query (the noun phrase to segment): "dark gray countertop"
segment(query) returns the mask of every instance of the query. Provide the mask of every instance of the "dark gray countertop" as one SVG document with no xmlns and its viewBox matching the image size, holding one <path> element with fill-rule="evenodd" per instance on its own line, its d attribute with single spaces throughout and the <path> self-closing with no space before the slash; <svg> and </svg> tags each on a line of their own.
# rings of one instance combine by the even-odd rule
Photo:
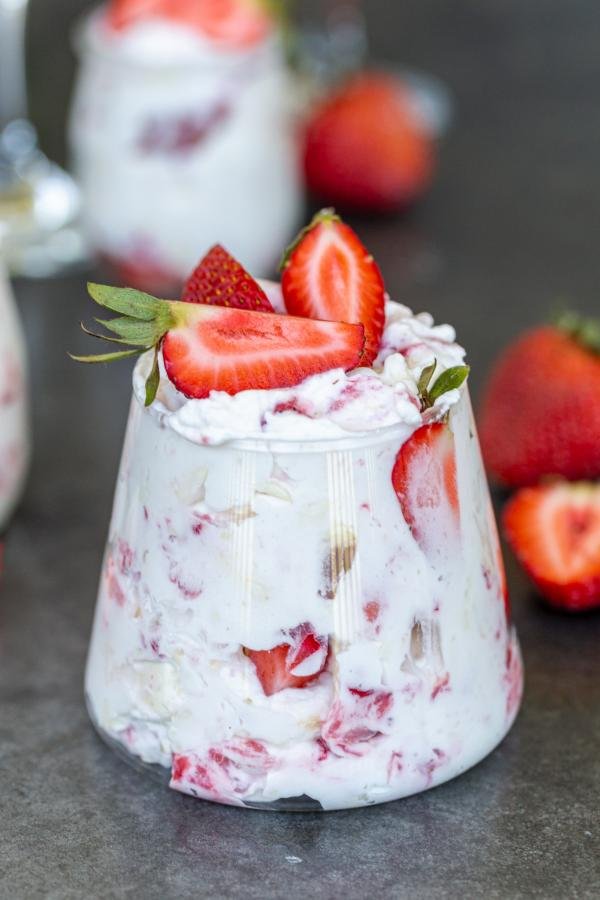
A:
<svg viewBox="0 0 600 900">
<path fill-rule="evenodd" d="M 99 371 L 78 368 L 65 357 L 65 348 L 84 347 L 75 326 L 85 309 L 82 277 L 17 284 L 32 359 L 36 453 L 26 496 L 8 536 L 5 578 L 0 593 L 0 898 L 33 898 L 335 898 L 597 898 L 600 894 L 600 614 L 571 619 L 548 612 L 535 601 L 518 570 L 508 561 L 514 612 L 524 651 L 527 683 L 522 712 L 511 734 L 493 755 L 461 778 L 428 793 L 381 807 L 327 814 L 275 814 L 218 807 L 172 793 L 125 765 L 100 743 L 87 720 L 82 697 L 82 674 L 129 393 L 127 363 Z M 583 311 L 598 310 L 598 235 L 600 134 L 598 62 L 600 12 L 594 0 L 550 0 L 542 5 L 518 1 L 412 0 L 391 13 L 389 0 L 367 2 L 376 54 L 420 66 L 446 78 L 457 95 L 458 118 L 445 143 L 439 180 L 429 200 L 409 219 L 357 223 L 396 297 L 454 323 L 469 352 L 476 391 L 494 352 L 510 335 L 541 317 L 559 297 L 572 297 Z M 85 2 L 33 3 L 34 101 L 48 146 L 60 154 L 59 129 L 69 69 L 44 37 L 52 22 L 54 35 Z"/>
</svg>

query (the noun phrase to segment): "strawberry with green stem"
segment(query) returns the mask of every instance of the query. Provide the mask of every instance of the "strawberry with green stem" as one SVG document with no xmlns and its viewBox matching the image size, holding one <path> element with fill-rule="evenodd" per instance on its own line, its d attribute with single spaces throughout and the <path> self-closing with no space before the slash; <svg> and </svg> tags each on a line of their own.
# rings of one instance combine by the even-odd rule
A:
<svg viewBox="0 0 600 900">
<path fill-rule="evenodd" d="M 118 314 L 116 318 L 95 320 L 110 334 L 97 334 L 82 326 L 91 335 L 128 348 L 110 353 L 87 356 L 72 356 L 78 361 L 88 363 L 106 362 L 131 357 L 150 350 L 154 350 L 154 361 L 146 383 L 146 406 L 155 399 L 159 383 L 158 354 L 161 350 L 167 377 L 187 398 L 206 398 L 214 390 L 235 394 L 243 390 L 282 388 L 296 385 L 307 377 L 337 368 L 348 370 L 360 366 L 364 345 L 363 325 L 305 319 L 237 308 L 159 299 L 132 289 L 90 284 L 88 290 L 93 300 L 100 306 Z"/>
</svg>

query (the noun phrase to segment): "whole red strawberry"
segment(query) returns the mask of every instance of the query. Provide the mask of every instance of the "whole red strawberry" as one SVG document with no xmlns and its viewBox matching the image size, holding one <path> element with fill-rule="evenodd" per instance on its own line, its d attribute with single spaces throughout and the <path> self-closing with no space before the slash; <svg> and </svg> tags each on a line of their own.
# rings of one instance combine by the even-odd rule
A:
<svg viewBox="0 0 600 900">
<path fill-rule="evenodd" d="M 392 75 L 366 72 L 356 76 L 334 92 L 317 108 L 307 126 L 305 149 L 305 172 L 309 188 L 318 196 L 337 206 L 368 211 L 386 211 L 409 205 L 428 188 L 432 178 L 434 163 L 433 141 L 415 115 L 409 93 L 400 80 Z"/>
<path fill-rule="evenodd" d="M 484 458 L 490 474 L 501 484 L 512 487 L 534 484 L 545 475 L 560 475 L 571 480 L 600 478 L 600 325 L 569 314 L 558 326 L 543 326 L 527 332 L 503 352 L 493 368 L 480 408 L 479 429 Z"/>
</svg>

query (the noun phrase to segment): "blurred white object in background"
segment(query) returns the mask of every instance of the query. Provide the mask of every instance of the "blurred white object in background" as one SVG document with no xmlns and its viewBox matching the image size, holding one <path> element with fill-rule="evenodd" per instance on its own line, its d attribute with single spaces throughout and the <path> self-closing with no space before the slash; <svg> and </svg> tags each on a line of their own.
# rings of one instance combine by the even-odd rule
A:
<svg viewBox="0 0 600 900">
<path fill-rule="evenodd" d="M 32 276 L 45 276 L 54 274 L 81 261 L 85 254 L 85 247 L 76 226 L 79 204 L 78 190 L 72 178 L 57 165 L 47 159 L 38 146 L 36 130 L 27 117 L 27 104 L 25 70 L 25 28 L 28 0 L 0 0 L 0 224 L 4 233 L 4 256 L 9 267 L 14 273 Z"/>
<path fill-rule="evenodd" d="M 2 236 L 0 231 L 0 533 L 4 530 L 22 490 L 28 466 L 30 452 L 25 345 L 14 296 L 2 262 L 1 247 Z"/>
<path fill-rule="evenodd" d="M 301 216 L 303 198 L 291 96 L 291 83 L 275 22 L 267 35 L 250 47 L 221 47 L 186 24 L 157 19 L 137 21 L 119 30 L 112 28 L 104 10 L 86 20 L 77 38 L 80 69 L 71 116 L 70 133 L 74 167 L 83 195 L 83 220 L 92 248 L 114 266 L 124 282 L 163 292 L 182 283 L 211 244 L 220 242 L 257 276 L 267 274 L 276 264 L 280 250 L 293 233 Z"/>
</svg>

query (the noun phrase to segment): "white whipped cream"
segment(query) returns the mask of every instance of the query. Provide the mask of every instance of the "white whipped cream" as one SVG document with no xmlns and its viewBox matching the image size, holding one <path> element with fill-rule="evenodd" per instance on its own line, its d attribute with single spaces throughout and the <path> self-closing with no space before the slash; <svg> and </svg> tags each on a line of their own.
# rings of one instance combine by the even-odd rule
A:
<svg viewBox="0 0 600 900">
<path fill-rule="evenodd" d="M 434 379 L 448 368 L 463 363 L 465 352 L 455 341 L 455 330 L 449 325 L 435 325 L 429 313 L 414 314 L 407 306 L 388 300 L 386 304 L 386 320 L 381 351 L 372 368 L 360 368 L 347 373 L 338 368 L 307 378 L 300 385 L 283 389 L 241 391 L 236 396 L 214 390 L 206 400 L 188 399 L 173 386 L 162 370 L 160 387 L 153 408 L 156 414 L 175 431 L 195 443 L 219 444 L 232 439 L 270 437 L 308 440 L 334 438 L 350 434 L 359 434 L 392 426 L 404 426 L 404 440 L 424 422 L 442 418 L 460 399 L 460 391 L 451 391 L 439 398 L 432 409 L 423 414 L 420 409 L 417 384 L 422 370 L 436 359 L 437 365 Z M 141 400 L 153 354 L 148 354 L 139 361 L 134 374 L 134 390 Z M 280 312 L 283 308 L 280 287 L 272 282 L 263 282 L 274 308 Z"/>
</svg>

